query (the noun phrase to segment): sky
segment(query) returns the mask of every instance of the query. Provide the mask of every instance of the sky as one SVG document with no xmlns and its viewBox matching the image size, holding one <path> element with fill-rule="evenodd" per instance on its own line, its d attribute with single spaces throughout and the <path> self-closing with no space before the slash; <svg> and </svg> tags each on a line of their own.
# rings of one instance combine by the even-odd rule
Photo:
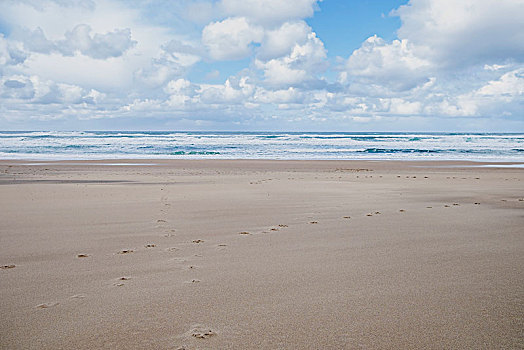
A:
<svg viewBox="0 0 524 350">
<path fill-rule="evenodd" d="M 524 132 L 524 0 L 176 0 L 0 0 L 0 130 L 133 130 L 242 131 L 373 131 Z"/>
</svg>

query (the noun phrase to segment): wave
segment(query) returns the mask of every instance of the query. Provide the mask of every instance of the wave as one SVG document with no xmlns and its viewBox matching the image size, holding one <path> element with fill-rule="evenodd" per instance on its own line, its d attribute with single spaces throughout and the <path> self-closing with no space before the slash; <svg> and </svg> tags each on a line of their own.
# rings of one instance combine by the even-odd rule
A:
<svg viewBox="0 0 524 350">
<path fill-rule="evenodd" d="M 50 131 L 0 131 L 0 158 L 59 158 L 63 159 L 126 158 L 205 158 L 209 157 L 220 158 L 311 159 L 436 159 L 524 161 L 524 134 L 440 133 L 360 133 L 328 132 L 324 133 L 286 132 L 189 132 L 167 131 L 70 131 L 66 132 Z"/>
</svg>

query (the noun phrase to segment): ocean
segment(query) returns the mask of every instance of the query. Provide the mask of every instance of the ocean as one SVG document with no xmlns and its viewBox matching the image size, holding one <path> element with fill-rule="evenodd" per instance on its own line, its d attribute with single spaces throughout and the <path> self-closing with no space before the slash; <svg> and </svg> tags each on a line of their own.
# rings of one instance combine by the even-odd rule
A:
<svg viewBox="0 0 524 350">
<path fill-rule="evenodd" d="M 0 159 L 51 160 L 108 159 L 153 159 L 157 158 L 212 159 L 324 159 L 343 160 L 458 160 L 524 162 L 524 133 L 415 133 L 373 132 L 171 132 L 87 131 L 80 132 L 46 131 L 0 131 Z"/>
</svg>

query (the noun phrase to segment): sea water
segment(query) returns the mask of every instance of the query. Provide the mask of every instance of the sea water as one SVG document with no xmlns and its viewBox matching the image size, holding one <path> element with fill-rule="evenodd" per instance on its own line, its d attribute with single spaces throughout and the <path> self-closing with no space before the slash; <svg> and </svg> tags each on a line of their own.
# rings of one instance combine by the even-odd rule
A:
<svg viewBox="0 0 524 350">
<path fill-rule="evenodd" d="M 211 159 L 316 159 L 421 160 L 459 160 L 524 162 L 524 133 L 403 133 L 381 132 L 206 132 L 169 132 L 87 131 L 81 132 L 43 131 L 0 131 L 0 159 L 55 160 L 98 159 L 149 159 L 160 158 Z"/>
</svg>

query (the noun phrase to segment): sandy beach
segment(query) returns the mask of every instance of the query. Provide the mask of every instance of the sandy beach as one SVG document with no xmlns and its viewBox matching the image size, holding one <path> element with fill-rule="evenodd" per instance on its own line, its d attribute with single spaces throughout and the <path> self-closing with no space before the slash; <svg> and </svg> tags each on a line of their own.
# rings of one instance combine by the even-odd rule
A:
<svg viewBox="0 0 524 350">
<path fill-rule="evenodd" d="M 157 160 L 34 162 L 0 160 L 0 349 L 501 349 L 524 349 L 524 168 L 477 167 L 480 163 L 454 162 L 339 161 Z"/>
</svg>

